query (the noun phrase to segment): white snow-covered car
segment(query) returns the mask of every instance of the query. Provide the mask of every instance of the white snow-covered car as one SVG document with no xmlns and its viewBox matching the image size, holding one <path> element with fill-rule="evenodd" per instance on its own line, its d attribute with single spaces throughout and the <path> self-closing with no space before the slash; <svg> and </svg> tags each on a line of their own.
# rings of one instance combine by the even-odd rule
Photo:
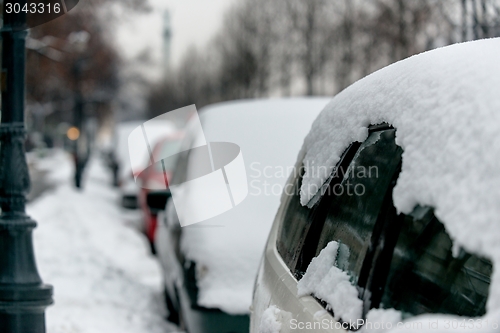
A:
<svg viewBox="0 0 500 333">
<path fill-rule="evenodd" d="M 290 177 L 271 231 L 255 285 L 251 317 L 251 333 L 322 332 L 342 332 L 352 330 L 363 332 L 498 332 L 500 320 L 500 38 L 454 45 L 427 52 L 396 63 L 362 79 L 334 97 L 314 122 L 298 157 L 296 168 L 303 171 Z"/>
<path fill-rule="evenodd" d="M 266 240 L 279 204 L 281 191 L 295 162 L 297 152 L 316 117 L 329 100 L 325 98 L 294 98 L 229 102 L 207 107 L 199 111 L 205 141 L 234 143 L 240 147 L 246 170 L 248 185 L 248 195 L 243 201 L 227 212 L 199 223 L 181 228 L 172 199 L 168 201 L 166 213 L 159 216 L 155 243 L 158 257 L 163 267 L 167 304 L 172 322 L 180 321 L 182 327 L 191 333 L 230 333 L 249 332 L 249 315 L 253 286 Z M 173 175 L 173 183 L 181 183 L 186 179 L 193 179 L 188 173 L 192 170 L 191 163 L 196 164 L 189 152 L 194 142 L 198 142 L 198 132 L 189 132 L 189 124 L 182 148 L 185 152 L 179 156 Z"/>
</svg>

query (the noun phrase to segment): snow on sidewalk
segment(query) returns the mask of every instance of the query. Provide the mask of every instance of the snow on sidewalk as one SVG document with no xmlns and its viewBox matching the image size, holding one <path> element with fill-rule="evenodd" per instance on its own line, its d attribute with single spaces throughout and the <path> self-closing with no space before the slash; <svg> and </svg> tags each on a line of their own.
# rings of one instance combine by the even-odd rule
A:
<svg viewBox="0 0 500 333">
<path fill-rule="evenodd" d="M 71 182 L 71 163 L 67 156 L 60 153 L 45 162 L 47 166 L 53 165 L 51 178 L 59 184 L 55 191 L 43 195 L 36 201 L 28 206 L 28 214 L 38 222 L 38 226 L 34 231 L 35 250 L 40 273 L 44 281 L 53 285 L 55 304 L 49 307 L 46 313 L 48 333 L 70 332 L 107 333 L 137 333 L 174 332 L 176 328 L 165 321 L 165 312 L 162 301 L 162 290 L 161 272 L 158 264 L 149 253 L 146 241 L 137 232 L 124 224 L 123 213 L 118 205 L 118 193 L 110 187 L 108 172 L 98 159 L 91 160 L 87 168 L 84 190 L 79 192 L 74 189 Z"/>
</svg>

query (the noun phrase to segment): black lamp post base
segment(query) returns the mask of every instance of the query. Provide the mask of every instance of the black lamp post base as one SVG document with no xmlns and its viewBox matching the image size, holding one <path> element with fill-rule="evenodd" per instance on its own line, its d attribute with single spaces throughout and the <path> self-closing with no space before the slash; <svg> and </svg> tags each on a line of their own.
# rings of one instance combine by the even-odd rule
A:
<svg viewBox="0 0 500 333">
<path fill-rule="evenodd" d="M 38 274 L 36 267 L 32 244 L 32 230 L 37 224 L 25 214 L 16 214 L 2 213 L 0 217 L 0 250 L 2 254 L 0 258 L 0 332 L 4 333 L 45 333 L 45 321 L 44 312 L 46 307 L 53 303 L 52 296 L 53 288 L 49 285 L 43 284 Z"/>
<path fill-rule="evenodd" d="M 35 309 L 30 309 L 30 312 L 25 312 L 21 309 L 14 309 L 8 312 L 0 312 L 0 332 L 19 333 L 45 333 L 45 319 L 44 312 L 45 306 L 38 311 Z"/>
<path fill-rule="evenodd" d="M 45 316 L 44 312 L 47 306 L 53 303 L 52 298 L 52 286 L 43 284 L 38 285 L 28 285 L 24 286 L 14 285 L 9 286 L 5 285 L 0 287 L 0 332 L 4 333 L 45 333 Z"/>
<path fill-rule="evenodd" d="M 36 304 L 36 307 L 40 306 L 47 307 L 53 303 L 52 296 L 53 286 L 41 283 L 40 284 L 22 285 L 17 284 L 7 285 L 0 285 L 0 313 L 4 312 L 8 312 L 13 309 L 33 308 Z M 9 302 L 16 302 L 15 306 Z M 0 332 L 4 332 L 0 330 Z"/>
</svg>

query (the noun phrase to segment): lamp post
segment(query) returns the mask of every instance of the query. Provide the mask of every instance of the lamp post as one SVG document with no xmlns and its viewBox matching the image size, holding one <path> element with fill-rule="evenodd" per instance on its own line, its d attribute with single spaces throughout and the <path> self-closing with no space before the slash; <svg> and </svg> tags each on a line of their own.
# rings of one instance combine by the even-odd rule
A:
<svg viewBox="0 0 500 333">
<path fill-rule="evenodd" d="M 0 203 L 2 211 L 0 217 L 0 332 L 19 333 L 23 332 L 38 333 L 45 333 L 45 308 L 52 303 L 52 286 L 43 284 L 37 270 L 32 241 L 32 231 L 37 223 L 25 214 L 26 193 L 29 189 L 30 183 L 24 148 L 25 130 L 24 118 L 25 94 L 25 62 L 26 16 L 25 12 L 7 14 L 4 6 L 3 18 L 4 25 L 1 31 L 3 45 L 2 50 L 1 94 L 2 104 L 0 131 Z M 16 0 L 23 7 L 28 0 Z"/>
</svg>

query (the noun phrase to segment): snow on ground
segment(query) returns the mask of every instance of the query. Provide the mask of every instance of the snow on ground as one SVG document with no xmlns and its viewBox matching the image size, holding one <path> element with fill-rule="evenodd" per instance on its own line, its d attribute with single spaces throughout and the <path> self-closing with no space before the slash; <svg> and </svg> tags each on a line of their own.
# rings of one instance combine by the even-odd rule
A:
<svg viewBox="0 0 500 333">
<path fill-rule="evenodd" d="M 72 170 L 70 158 L 60 151 L 39 164 L 51 171 L 49 178 L 60 185 L 53 191 L 45 194 L 28 206 L 28 213 L 39 223 L 34 232 L 35 249 L 40 273 L 44 281 L 53 285 L 55 304 L 49 307 L 46 313 L 48 333 L 70 332 L 87 333 L 135 333 L 174 332 L 176 328 L 165 321 L 165 311 L 163 307 L 161 272 L 159 266 L 149 253 L 145 239 L 134 230 L 127 226 L 123 218 L 124 213 L 118 206 L 118 194 L 110 185 L 108 173 L 100 160 L 92 159 L 87 167 L 83 192 L 77 192 L 72 185 Z"/>
<path fill-rule="evenodd" d="M 34 154 L 30 155 L 30 159 L 35 166 L 36 170 L 47 172 L 46 179 L 47 182 L 53 185 L 59 185 L 70 182 L 73 176 L 74 168 L 72 163 L 68 154 L 61 150 L 54 149 L 49 151 L 45 152 L 46 157 L 39 157 Z"/>
</svg>

